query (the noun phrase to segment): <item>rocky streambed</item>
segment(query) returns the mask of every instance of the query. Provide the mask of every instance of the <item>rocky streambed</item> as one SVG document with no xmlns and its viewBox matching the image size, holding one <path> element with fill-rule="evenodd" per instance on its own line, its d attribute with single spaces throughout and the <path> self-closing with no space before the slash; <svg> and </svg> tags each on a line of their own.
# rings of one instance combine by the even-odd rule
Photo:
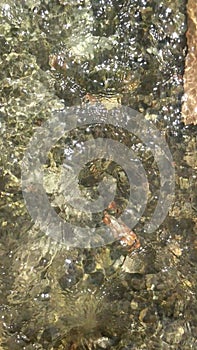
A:
<svg viewBox="0 0 197 350">
<path fill-rule="evenodd" d="M 23 1 L 9 0 L 0 3 L 0 41 L 1 45 L 0 94 L 0 246 L 0 328 L 1 350 L 38 350 L 49 349 L 53 350 L 108 349 L 117 350 L 144 349 L 187 350 L 196 348 L 197 328 L 196 303 L 197 283 L 196 194 L 195 190 L 196 182 L 196 129 L 193 117 L 185 122 L 181 111 L 184 92 L 183 79 L 187 49 L 186 35 L 187 25 L 187 9 L 185 0 L 143 1 L 139 0 L 105 1 L 78 0 L 74 1 L 53 0 Z M 103 138 L 111 137 L 133 150 L 142 163 L 150 186 L 144 187 L 148 202 L 134 229 L 141 246 L 131 251 L 117 240 L 102 244 L 104 224 L 102 214 L 97 220 L 97 233 L 94 247 L 75 244 L 71 247 L 46 235 L 32 219 L 27 209 L 22 190 L 21 171 L 25 152 L 32 137 L 44 123 L 58 111 L 65 111 L 71 107 L 95 106 L 102 103 L 107 112 L 124 105 L 140 113 L 159 130 L 165 139 L 172 155 L 175 172 L 175 185 L 173 203 L 161 225 L 149 234 L 145 229 L 145 223 L 149 221 L 157 205 L 161 180 L 157 163 L 150 151 L 139 138 L 121 127 L 121 119 L 115 114 L 116 131 L 109 125 L 102 131 Z M 80 153 L 83 149 L 84 135 L 95 138 L 101 132 L 97 124 L 95 128 L 75 129 L 56 143 L 49 151 L 43 167 L 44 186 L 49 201 L 60 218 L 68 219 L 64 201 L 76 196 L 72 176 L 66 186 L 70 189 L 67 197 L 61 195 L 59 185 L 65 157 L 69 159 L 75 149 Z M 79 174 L 79 183 L 83 196 L 90 201 L 98 198 L 101 180 L 103 193 L 113 193 L 118 180 L 120 190 L 127 194 L 126 175 L 120 168 L 111 168 L 102 157 L 100 162 L 86 163 Z M 124 206 L 126 220 L 137 212 L 139 180 L 136 176 L 131 190 L 133 201 L 129 212 Z M 126 195 L 123 202 L 122 196 L 117 195 L 121 203 L 129 205 L 130 197 Z M 35 187 L 29 186 L 28 191 L 35 198 Z M 109 212 L 116 221 L 119 213 Z M 167 180 L 163 188 L 170 188 Z M 34 158 L 32 171 L 37 164 Z"/>
</svg>

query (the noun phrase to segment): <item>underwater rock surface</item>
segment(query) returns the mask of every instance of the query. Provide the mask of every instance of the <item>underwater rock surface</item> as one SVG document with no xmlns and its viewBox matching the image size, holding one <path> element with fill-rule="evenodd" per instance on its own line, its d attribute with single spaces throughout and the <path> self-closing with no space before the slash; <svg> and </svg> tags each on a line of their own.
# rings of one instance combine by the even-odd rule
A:
<svg viewBox="0 0 197 350">
<path fill-rule="evenodd" d="M 196 1 L 188 0 L 187 7 L 187 19 L 188 27 L 186 35 L 187 39 L 187 44 L 188 50 L 186 58 L 185 66 L 184 79 L 184 91 L 183 104 L 182 111 L 185 123 L 188 124 L 192 123 L 197 125 L 197 94 L 196 90 L 197 62 L 197 5 Z"/>
<path fill-rule="evenodd" d="M 182 0 L 69 0 L 9 0 L 0 2 L 0 193 L 0 344 L 2 350 L 100 350 L 104 349 L 117 350 L 135 349 L 188 350 L 197 348 L 197 256 L 196 185 L 195 128 L 191 125 L 185 126 L 182 121 L 181 104 L 183 93 L 183 77 L 186 47 L 186 2 Z M 139 111 L 158 128 L 167 141 L 175 163 L 176 183 L 174 203 L 161 227 L 151 234 L 144 232 L 144 222 L 149 219 L 157 202 L 160 180 L 154 158 L 139 140 L 126 133 L 116 132 L 116 139 L 131 146 L 142 161 L 149 181 L 149 202 L 141 220 L 135 228 L 141 247 L 130 254 L 119 242 L 92 249 L 69 249 L 46 236 L 32 221 L 23 198 L 21 186 L 21 164 L 29 141 L 36 130 L 58 110 L 62 110 L 68 106 L 96 103 L 101 102 L 109 109 L 119 105 L 126 105 Z M 76 138 L 79 134 L 74 129 L 68 136 L 58 142 L 50 151 L 44 169 L 44 177 L 47 195 L 61 217 L 66 217 L 63 210 L 64 198 L 57 196 L 58 180 L 65 153 L 72 150 L 72 143 L 80 145 Z M 99 188 L 94 182 L 86 186 L 80 181 L 85 196 L 95 198 Z M 90 136 L 90 130 L 86 130 L 86 137 Z M 96 136 L 97 129 L 91 133 Z"/>
</svg>

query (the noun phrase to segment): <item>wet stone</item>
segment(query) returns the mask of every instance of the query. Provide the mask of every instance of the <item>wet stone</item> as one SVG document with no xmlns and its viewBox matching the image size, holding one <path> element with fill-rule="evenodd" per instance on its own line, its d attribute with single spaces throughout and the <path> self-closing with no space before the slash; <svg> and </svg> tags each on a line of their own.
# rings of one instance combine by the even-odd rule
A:
<svg viewBox="0 0 197 350">
<path fill-rule="evenodd" d="M 52 343 L 54 339 L 56 339 L 57 338 L 59 334 L 59 331 L 56 327 L 52 326 L 51 326 L 44 330 L 44 331 L 41 336 L 41 340 L 44 344 L 45 342 L 48 343 Z"/>
<path fill-rule="evenodd" d="M 66 273 L 59 279 L 59 283 L 62 289 L 64 290 L 68 289 L 73 286 L 77 284 L 80 280 L 82 278 L 83 274 L 82 270 L 80 268 L 76 268 L 74 272 L 73 269 L 70 273 Z"/>
<path fill-rule="evenodd" d="M 97 285 L 97 286 L 101 285 L 104 281 L 104 275 L 102 269 L 101 271 L 97 270 L 96 272 L 90 273 L 90 274 L 87 279 L 87 282 L 91 284 Z"/>
<path fill-rule="evenodd" d="M 184 335 L 185 331 L 183 327 L 183 326 L 177 324 L 177 322 L 174 322 L 174 324 L 170 324 L 172 325 L 166 327 L 165 330 L 165 336 L 163 336 L 164 341 L 165 341 L 169 344 L 179 344 L 181 341 Z"/>
</svg>

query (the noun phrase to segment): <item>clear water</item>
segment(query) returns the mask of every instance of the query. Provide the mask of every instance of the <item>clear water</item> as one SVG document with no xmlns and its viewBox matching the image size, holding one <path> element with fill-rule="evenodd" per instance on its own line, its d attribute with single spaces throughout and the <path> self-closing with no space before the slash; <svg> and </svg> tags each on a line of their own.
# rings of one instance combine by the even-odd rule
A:
<svg viewBox="0 0 197 350">
<path fill-rule="evenodd" d="M 186 16 L 185 1 L 124 0 L 72 1 L 10 1 L 0 4 L 0 40 L 1 46 L 0 93 L 0 146 L 1 152 L 0 171 L 0 225 L 1 229 L 0 250 L 0 305 L 0 327 L 1 349 L 12 350 L 51 349 L 173 349 L 195 349 L 196 345 L 196 291 L 197 263 L 195 171 L 196 128 L 192 125 L 184 126 L 181 117 L 181 100 L 183 93 L 182 82 L 186 49 L 185 35 L 186 27 Z M 137 138 L 128 134 L 116 134 L 117 140 L 128 140 L 143 162 L 149 184 L 149 202 L 141 220 L 134 229 L 140 239 L 141 247 L 130 255 L 118 242 L 95 248 L 68 248 L 50 239 L 33 223 L 25 205 L 21 188 L 21 164 L 30 139 L 40 125 L 51 117 L 53 112 L 68 107 L 92 104 L 102 102 L 108 109 L 121 104 L 132 108 L 141 113 L 159 129 L 169 145 L 175 168 L 175 196 L 172 208 L 159 228 L 149 235 L 144 230 L 144 222 L 149 219 L 155 207 L 160 183 L 158 168 L 148 150 L 144 150 Z M 54 197 L 56 183 L 64 152 L 77 136 L 73 130 L 67 139 L 61 139 L 52 149 L 47 158 L 45 169 L 45 179 L 48 183 L 48 196 L 56 208 L 58 215 L 63 215 L 59 197 Z M 86 186 L 83 193 L 87 196 L 96 196 L 98 187 Z M 121 121 L 116 120 L 118 128 Z"/>
</svg>

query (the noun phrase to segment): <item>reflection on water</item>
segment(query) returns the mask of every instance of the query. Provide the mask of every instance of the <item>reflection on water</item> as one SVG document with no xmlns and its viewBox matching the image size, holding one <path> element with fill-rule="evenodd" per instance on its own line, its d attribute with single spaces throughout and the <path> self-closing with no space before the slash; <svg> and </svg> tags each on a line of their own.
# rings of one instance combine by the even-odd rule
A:
<svg viewBox="0 0 197 350">
<path fill-rule="evenodd" d="M 181 99 L 183 92 L 182 81 L 185 53 L 185 0 L 164 0 L 159 2 L 154 0 L 110 0 L 106 1 L 80 0 L 75 1 L 57 0 L 20 1 L 11 0 L 0 2 L 1 27 L 0 32 L 1 53 L 0 88 L 0 125 L 1 141 L 0 186 L 1 228 L 0 251 L 0 305 L 0 327 L 1 349 L 9 350 L 58 349 L 78 350 L 83 349 L 196 349 L 196 314 L 197 309 L 196 296 L 197 262 L 195 173 L 196 160 L 194 153 L 196 146 L 196 128 L 191 125 L 185 126 L 181 118 Z M 141 157 L 149 184 L 148 201 L 144 216 L 135 229 L 140 238 L 141 248 L 130 255 L 118 242 L 94 249 L 67 249 L 43 234 L 32 222 L 25 205 L 21 189 L 21 162 L 29 141 L 36 129 L 56 111 L 67 106 L 103 103 L 108 110 L 124 104 L 142 113 L 147 120 L 151 120 L 164 136 L 172 152 L 176 173 L 176 184 L 174 204 L 162 225 L 153 233 L 148 235 L 143 230 L 145 220 L 150 218 L 158 197 L 160 182 L 157 165 L 151 154 L 135 136 L 125 132 L 116 134 L 118 140 L 130 146 Z M 47 194 L 56 208 L 58 215 L 65 215 L 62 210 L 62 198 L 54 195 L 62 162 L 68 148 L 78 134 L 73 130 L 68 137 L 60 140 L 49 153 L 44 170 Z M 81 174 L 81 192 L 89 198 L 98 198 L 98 180 L 103 180 L 103 170 L 94 177 L 92 187 L 83 180 L 83 168 Z M 119 176 L 127 190 L 125 174 L 112 163 L 108 164 L 105 170 L 110 168 L 115 176 L 115 186 Z M 86 164 L 86 170 L 98 170 L 98 165 Z M 119 199 L 123 199 L 121 189 Z M 86 137 L 91 134 L 87 129 Z"/>
</svg>

